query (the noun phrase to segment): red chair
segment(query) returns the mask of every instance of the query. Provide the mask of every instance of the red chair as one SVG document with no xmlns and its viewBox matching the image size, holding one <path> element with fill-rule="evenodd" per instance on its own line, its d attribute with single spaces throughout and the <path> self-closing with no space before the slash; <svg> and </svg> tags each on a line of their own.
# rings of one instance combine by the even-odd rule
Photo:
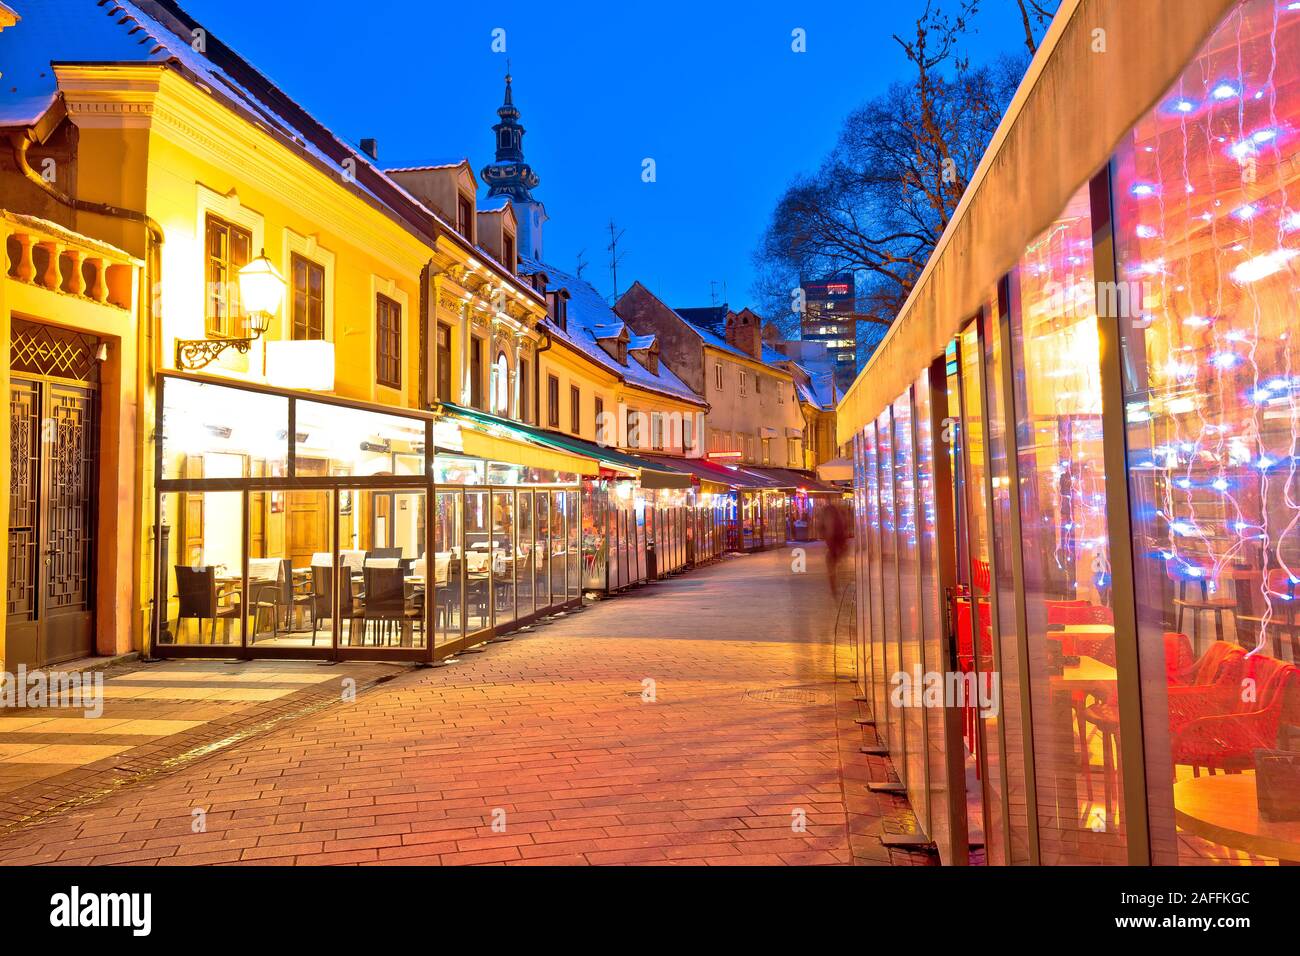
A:
<svg viewBox="0 0 1300 956">
<path fill-rule="evenodd" d="M 1175 632 L 1165 632 L 1163 636 L 1167 679 L 1170 686 L 1184 683 L 1179 676 L 1191 670 L 1194 660 L 1190 639 L 1186 634 Z"/>
<path fill-rule="evenodd" d="M 1166 631 L 1164 636 L 1165 650 L 1165 673 L 1171 687 L 1210 688 L 1220 687 L 1215 680 L 1239 672 L 1228 658 L 1244 657 L 1240 649 L 1224 641 L 1217 641 L 1194 666 L 1192 660 L 1192 645 L 1185 632 Z M 1119 708 L 1112 699 L 1102 697 L 1080 715 L 1076 704 L 1076 720 L 1093 724 L 1101 733 L 1101 771 L 1108 818 L 1113 798 L 1118 804 L 1119 734 Z M 1092 762 L 1088 760 L 1087 733 L 1080 730 L 1079 743 L 1082 752 L 1089 804 L 1092 800 Z M 1114 658 L 1114 643 L 1110 652 Z"/>
<path fill-rule="evenodd" d="M 1232 712 L 1237 709 L 1242 693 L 1242 679 L 1247 659 L 1246 654 L 1240 647 L 1226 642 L 1215 642 L 1193 669 L 1193 681 L 1185 684 L 1170 686 L 1167 690 L 1168 707 L 1171 736 L 1177 734 L 1190 722 L 1204 717 Z"/>
<path fill-rule="evenodd" d="M 1259 749 L 1271 749 L 1276 747 L 1284 707 L 1300 686 L 1300 668 L 1269 657 L 1256 656 L 1246 665 L 1246 671 L 1257 680 L 1254 699 L 1241 700 L 1248 695 L 1238 693 L 1238 708 L 1232 712 L 1199 717 L 1184 724 L 1170 742 L 1174 764 L 1190 764 L 1195 777 L 1204 766 L 1212 773 L 1218 768 L 1228 772 L 1239 771 L 1253 766 L 1254 752 Z"/>
<path fill-rule="evenodd" d="M 1070 609 L 1090 606 L 1087 600 L 1073 600 L 1063 601 L 1046 601 L 1047 625 L 1063 625 L 1069 623 L 1081 623 L 1081 622 L 1068 619 Z"/>
<path fill-rule="evenodd" d="M 970 603 L 968 598 L 954 596 L 957 637 L 957 662 L 960 673 L 976 672 L 976 657 L 971 629 Z M 979 678 L 984 681 L 986 692 L 991 685 L 989 676 L 992 666 L 991 604 L 982 601 L 978 606 L 980 629 Z M 963 733 L 968 749 L 976 758 L 976 769 L 977 779 L 982 779 L 983 755 L 979 742 L 977 709 L 974 701 L 964 700 L 963 705 Z"/>
</svg>

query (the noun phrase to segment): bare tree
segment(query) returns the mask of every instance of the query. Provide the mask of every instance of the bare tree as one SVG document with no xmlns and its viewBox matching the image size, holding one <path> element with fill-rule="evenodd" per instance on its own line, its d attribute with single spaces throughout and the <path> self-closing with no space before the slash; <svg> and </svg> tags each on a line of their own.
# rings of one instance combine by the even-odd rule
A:
<svg viewBox="0 0 1300 956">
<path fill-rule="evenodd" d="M 791 313 L 791 289 L 801 281 L 851 271 L 858 276 L 859 347 L 871 351 L 902 306 L 956 208 L 993 133 L 1024 72 L 1027 58 L 1007 56 L 973 68 L 958 47 L 977 13 L 980 0 L 960 0 L 950 15 L 929 0 L 910 37 L 893 37 L 914 69 L 913 79 L 893 85 L 849 114 L 835 146 L 815 174 L 797 177 L 780 198 L 755 256 L 758 278 L 753 292 L 763 308 L 788 330 L 798 319 Z"/>
<path fill-rule="evenodd" d="M 1016 0 L 1021 16 L 1025 37 L 1025 41 L 1028 51 L 1031 57 L 1037 52 L 1038 42 L 1035 35 L 1036 31 L 1041 31 L 1053 18 L 1058 2 L 1041 3 L 1036 0 Z"/>
</svg>

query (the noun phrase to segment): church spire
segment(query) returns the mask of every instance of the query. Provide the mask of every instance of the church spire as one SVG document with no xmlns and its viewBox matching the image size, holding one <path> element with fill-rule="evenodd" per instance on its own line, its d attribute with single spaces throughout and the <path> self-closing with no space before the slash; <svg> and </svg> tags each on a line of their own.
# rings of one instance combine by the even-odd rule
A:
<svg viewBox="0 0 1300 956">
<path fill-rule="evenodd" d="M 497 110 L 499 121 L 492 127 L 496 138 L 495 162 L 484 167 L 481 171 L 481 177 L 489 187 L 488 197 L 506 196 L 516 203 L 532 201 L 531 190 L 539 184 L 539 177 L 524 160 L 522 144 L 525 129 L 519 122 L 520 113 L 513 103 L 512 88 L 512 77 L 507 64 L 503 105 Z"/>
<path fill-rule="evenodd" d="M 512 76 L 508 60 L 503 101 L 497 112 L 499 120 L 492 128 L 496 138 L 495 161 L 483 167 L 480 173 L 481 181 L 488 186 L 487 198 L 506 197 L 512 205 L 518 226 L 518 251 L 523 256 L 539 262 L 543 257 L 543 226 L 547 218 L 543 204 L 532 196 L 532 190 L 539 185 L 539 177 L 524 159 L 522 144 L 525 128 L 519 123 L 520 113 L 513 101 Z"/>
</svg>

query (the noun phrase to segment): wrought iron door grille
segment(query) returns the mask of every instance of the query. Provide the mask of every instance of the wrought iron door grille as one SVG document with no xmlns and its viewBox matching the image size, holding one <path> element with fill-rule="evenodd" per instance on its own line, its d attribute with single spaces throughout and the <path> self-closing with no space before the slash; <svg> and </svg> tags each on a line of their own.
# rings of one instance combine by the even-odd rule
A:
<svg viewBox="0 0 1300 956">
<path fill-rule="evenodd" d="M 16 372 L 56 377 L 87 384 L 97 384 L 99 375 L 97 356 L 100 340 L 89 334 L 28 321 L 16 317 L 12 319 L 11 336 L 11 370 Z"/>
<path fill-rule="evenodd" d="M 12 380 L 10 391 L 11 464 L 7 580 L 7 616 L 14 622 L 33 621 L 36 610 L 35 592 L 37 576 L 38 546 L 40 423 L 41 416 L 39 387 L 37 383 L 24 380 Z"/>
<path fill-rule="evenodd" d="M 46 521 L 47 566 L 46 589 L 47 608 L 51 610 L 88 609 L 91 597 L 93 542 L 94 409 L 93 392 L 72 386 L 51 384 L 48 404 L 49 454 L 47 461 L 49 481 Z"/>
</svg>

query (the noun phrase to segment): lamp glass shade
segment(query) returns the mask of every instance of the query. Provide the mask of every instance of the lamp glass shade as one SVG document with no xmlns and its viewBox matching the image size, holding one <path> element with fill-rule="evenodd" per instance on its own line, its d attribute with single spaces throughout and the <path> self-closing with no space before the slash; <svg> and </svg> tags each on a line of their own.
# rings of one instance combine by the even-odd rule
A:
<svg viewBox="0 0 1300 956">
<path fill-rule="evenodd" d="M 283 299 L 286 285 L 284 278 L 263 252 L 239 270 L 238 277 L 242 306 L 245 312 L 250 315 L 264 314 L 269 315 L 277 312 Z"/>
</svg>

